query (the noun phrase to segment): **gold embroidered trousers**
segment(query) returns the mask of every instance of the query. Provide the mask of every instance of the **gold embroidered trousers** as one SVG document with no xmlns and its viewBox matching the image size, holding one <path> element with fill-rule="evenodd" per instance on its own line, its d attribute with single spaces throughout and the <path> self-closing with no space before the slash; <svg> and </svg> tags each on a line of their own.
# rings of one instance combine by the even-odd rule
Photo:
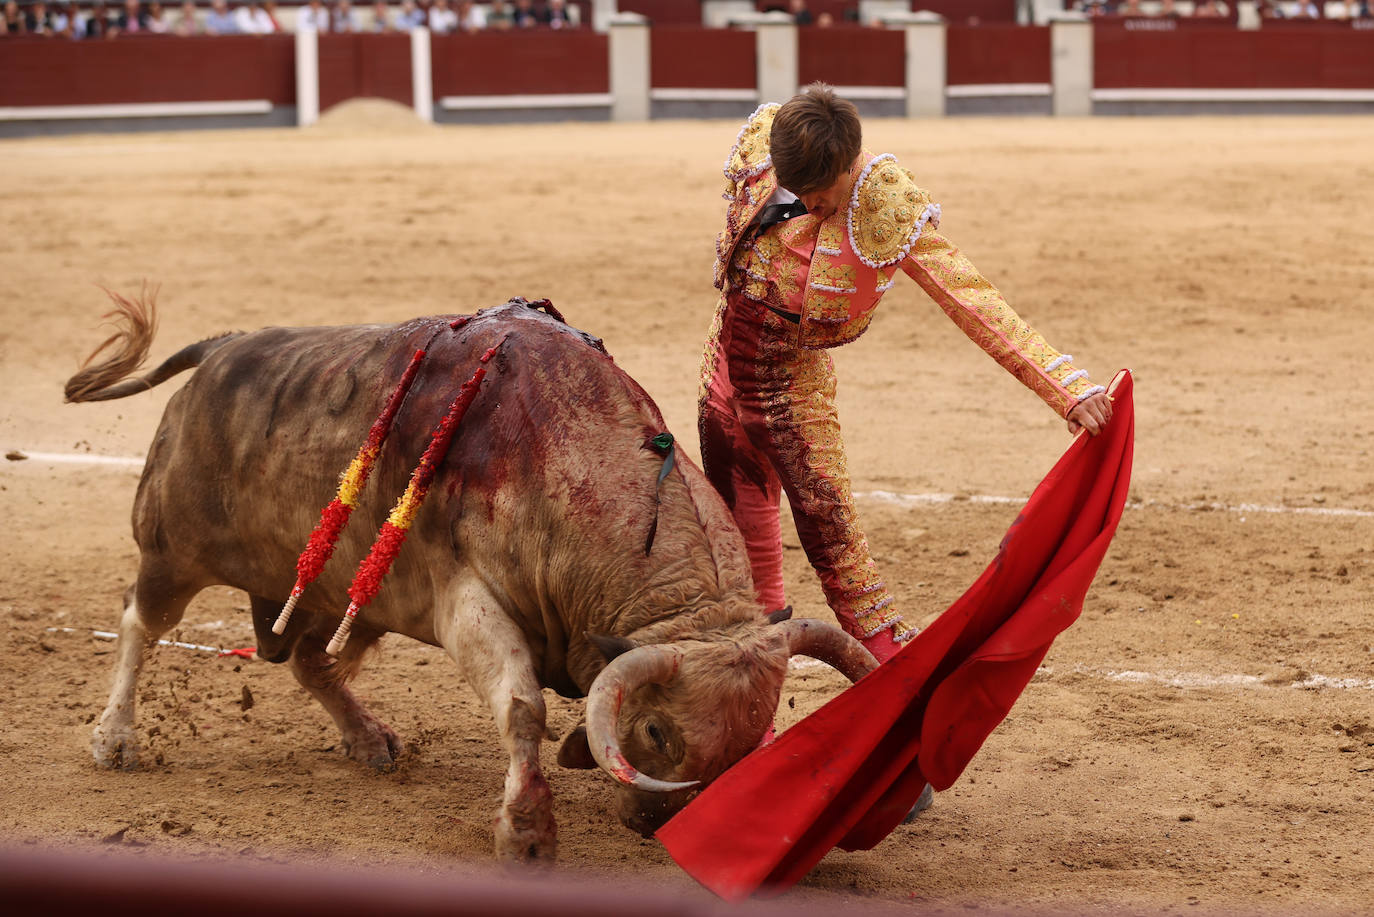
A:
<svg viewBox="0 0 1374 917">
<path fill-rule="evenodd" d="M 698 414 L 704 471 L 730 507 L 746 541 L 758 599 L 770 610 L 784 606 L 779 508 L 780 493 L 785 491 L 804 551 L 820 578 L 826 599 L 845 630 L 863 641 L 881 662 L 917 632 L 896 614 L 892 596 L 877 571 L 856 516 L 835 404 L 836 379 L 828 353 L 796 347 L 797 326 L 749 297 L 732 291 L 723 297 L 705 352 Z"/>
</svg>

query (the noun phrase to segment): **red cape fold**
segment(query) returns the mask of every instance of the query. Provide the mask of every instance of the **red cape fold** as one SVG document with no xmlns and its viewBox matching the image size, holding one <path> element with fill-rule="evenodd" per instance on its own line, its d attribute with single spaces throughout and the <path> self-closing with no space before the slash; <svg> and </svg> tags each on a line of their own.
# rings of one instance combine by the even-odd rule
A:
<svg viewBox="0 0 1374 917">
<path fill-rule="evenodd" d="M 1078 618 L 1086 594 L 1116 530 L 1128 494 L 1133 450 L 1134 416 L 1131 375 L 1123 370 L 1112 383 L 1113 419 L 1098 437 L 1080 435 L 1039 485 L 1007 533 L 996 558 L 964 595 L 883 666 L 726 772 L 656 834 L 682 869 L 723 898 L 734 900 L 756 893 L 777 894 L 796 883 L 835 845 L 848 850 L 873 848 L 899 824 L 929 781 L 939 791 L 951 786 L 1033 677 L 1055 637 Z"/>
</svg>

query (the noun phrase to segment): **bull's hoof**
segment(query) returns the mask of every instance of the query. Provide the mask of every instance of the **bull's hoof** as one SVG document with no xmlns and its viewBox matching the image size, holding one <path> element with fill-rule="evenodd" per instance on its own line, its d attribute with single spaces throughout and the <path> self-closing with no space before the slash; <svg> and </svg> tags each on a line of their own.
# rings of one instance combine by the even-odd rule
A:
<svg viewBox="0 0 1374 917">
<path fill-rule="evenodd" d="M 375 720 L 343 736 L 344 749 L 348 757 L 381 774 L 394 770 L 401 748 L 401 743 L 395 732 L 384 723 Z"/>
<path fill-rule="evenodd" d="M 497 818 L 495 826 L 495 852 L 497 860 L 508 863 L 533 864 L 553 864 L 556 859 L 556 833 L 551 821 L 547 825 L 521 828 L 512 825 L 503 813 Z"/>
<path fill-rule="evenodd" d="M 111 769 L 131 769 L 137 765 L 139 747 L 136 735 L 130 726 L 111 726 L 101 723 L 94 731 L 92 738 L 91 749 L 97 765 Z"/>
</svg>

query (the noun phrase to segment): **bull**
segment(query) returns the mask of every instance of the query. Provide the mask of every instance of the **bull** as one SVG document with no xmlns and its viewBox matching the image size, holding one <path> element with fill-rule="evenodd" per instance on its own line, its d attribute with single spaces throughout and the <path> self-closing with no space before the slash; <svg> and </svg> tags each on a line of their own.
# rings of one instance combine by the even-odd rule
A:
<svg viewBox="0 0 1374 917">
<path fill-rule="evenodd" d="M 620 821 L 646 836 L 762 740 L 771 724 L 791 655 L 810 655 L 856 680 L 877 665 L 867 650 L 833 624 L 768 615 L 755 599 L 744 543 L 726 507 L 696 466 L 679 453 L 663 480 L 664 456 L 645 445 L 665 429 L 658 407 L 591 336 L 567 326 L 549 304 L 515 300 L 469 317 L 440 316 L 387 325 L 263 329 L 229 334 L 187 346 L 150 372 L 137 377 L 154 337 L 153 302 L 114 296 L 120 329 L 66 385 L 67 401 L 86 402 L 132 396 L 193 367 L 196 372 L 170 400 L 149 450 L 133 506 L 133 532 L 140 554 L 136 579 L 125 593 L 110 699 L 93 733 L 92 754 L 106 768 L 136 764 L 135 687 L 148 647 L 180 621 L 190 600 L 206 586 L 227 585 L 247 592 L 261 658 L 284 663 L 338 725 L 346 754 L 372 769 L 390 770 L 400 750 L 397 735 L 348 689 L 368 647 L 390 632 L 443 648 L 493 715 L 510 762 L 493 830 L 498 859 L 546 861 L 557 854 L 551 792 L 539 760 L 547 732 L 543 688 L 586 701 L 583 722 L 564 739 L 556 758 L 564 767 L 603 767 L 614 780 Z M 435 473 L 432 489 L 376 599 L 364 608 L 337 659 L 324 650 L 348 598 L 350 577 L 458 386 L 492 347 L 490 372 Z M 346 464 L 417 348 L 427 352 L 333 560 L 305 593 L 281 636 L 271 626 L 293 586 L 296 556 Z"/>
</svg>

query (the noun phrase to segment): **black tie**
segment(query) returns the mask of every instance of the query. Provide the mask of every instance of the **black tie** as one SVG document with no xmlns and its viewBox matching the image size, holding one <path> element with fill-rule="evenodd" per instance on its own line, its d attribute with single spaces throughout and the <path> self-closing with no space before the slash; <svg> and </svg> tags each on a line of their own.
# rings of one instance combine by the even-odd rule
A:
<svg viewBox="0 0 1374 917">
<path fill-rule="evenodd" d="M 758 222 L 758 228 L 755 235 L 760 235 L 769 229 L 773 225 L 807 213 L 809 208 L 799 199 L 787 204 L 778 203 L 768 205 L 761 211 Z"/>
</svg>

